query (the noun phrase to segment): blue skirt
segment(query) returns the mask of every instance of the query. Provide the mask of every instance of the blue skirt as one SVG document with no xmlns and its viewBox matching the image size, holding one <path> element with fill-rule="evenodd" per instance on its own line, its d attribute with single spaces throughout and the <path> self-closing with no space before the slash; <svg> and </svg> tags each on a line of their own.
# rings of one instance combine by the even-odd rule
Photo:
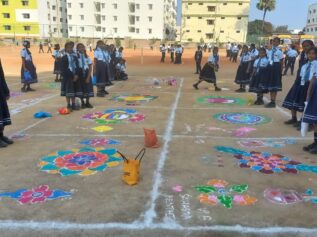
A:
<svg viewBox="0 0 317 237">
<path fill-rule="evenodd" d="M 30 73 L 32 78 L 33 79 L 29 80 L 26 81 L 24 77 L 24 70 L 22 65 L 21 69 L 21 83 L 24 84 L 33 84 L 38 82 L 37 77 L 36 69 L 32 61 L 30 61 L 26 60 L 25 62 L 25 66 Z"/>
<path fill-rule="evenodd" d="M 240 64 L 238 68 L 235 80 L 235 83 L 241 85 L 246 85 L 250 83 L 250 72 L 247 72 L 249 66 L 249 62 L 244 62 Z"/>
<path fill-rule="evenodd" d="M 109 78 L 109 68 L 105 62 L 101 61 L 98 60 L 96 64 L 96 85 L 99 86 L 105 86 L 109 84 L 110 83 Z"/>
<path fill-rule="evenodd" d="M 199 79 L 202 80 L 203 80 L 209 83 L 216 83 L 216 76 L 214 66 L 213 66 L 208 63 L 206 63 L 203 68 L 201 72 L 200 73 Z"/>
<path fill-rule="evenodd" d="M 83 74 L 83 75 L 80 76 L 80 80 L 83 93 L 83 97 L 85 98 L 90 97 L 94 97 L 94 93 L 92 81 L 91 75 L 89 75 L 90 80 L 89 80 L 88 84 L 86 81 L 87 75 L 88 77 L 89 70 L 85 70 Z"/>
<path fill-rule="evenodd" d="M 297 78 L 294 84 L 288 93 L 284 101 L 282 106 L 285 108 L 299 112 L 303 112 L 305 107 L 305 105 L 304 103 L 306 100 L 309 84 L 307 81 L 305 85 L 300 85 L 301 81 L 300 78 L 301 77 Z"/>
<path fill-rule="evenodd" d="M 249 92 L 259 93 L 263 93 L 265 92 L 264 87 L 265 84 L 268 79 L 268 68 L 266 67 L 262 68 L 260 68 L 258 72 L 253 75 L 251 79 L 249 88 Z"/>
<path fill-rule="evenodd" d="M 275 92 L 282 91 L 282 72 L 281 63 L 277 62 L 276 61 L 273 65 L 269 65 L 268 68 L 268 79 L 262 86 L 264 92 Z"/>
<path fill-rule="evenodd" d="M 6 126 L 11 124 L 10 114 L 9 109 L 6 98 L 3 94 L 2 95 L 0 90 L 0 128 L 2 128 Z"/>
<path fill-rule="evenodd" d="M 303 122 L 311 124 L 317 124 L 317 81 L 315 81 L 312 87 L 311 96 L 308 102 L 308 104 L 305 112 L 304 113 L 303 118 Z"/>
</svg>

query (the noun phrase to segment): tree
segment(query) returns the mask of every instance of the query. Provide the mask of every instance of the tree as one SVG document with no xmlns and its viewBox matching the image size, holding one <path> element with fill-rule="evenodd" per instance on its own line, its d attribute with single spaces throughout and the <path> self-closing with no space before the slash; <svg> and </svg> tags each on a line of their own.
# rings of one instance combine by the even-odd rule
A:
<svg viewBox="0 0 317 237">
<path fill-rule="evenodd" d="M 272 11 L 275 10 L 276 4 L 276 0 L 259 0 L 259 1 L 256 6 L 260 11 L 263 11 L 263 15 L 262 28 L 262 33 L 264 29 L 264 24 L 266 15 L 268 11 Z"/>
<path fill-rule="evenodd" d="M 260 34 L 268 35 L 272 35 L 273 31 L 273 25 L 269 22 L 264 22 L 261 20 L 255 20 L 248 23 L 248 35 L 262 35 Z M 262 24 L 263 26 L 263 30 L 261 30 Z"/>
<path fill-rule="evenodd" d="M 290 33 L 289 29 L 288 31 L 288 26 L 287 25 L 283 25 L 281 26 L 276 26 L 274 30 L 274 33 Z"/>
</svg>

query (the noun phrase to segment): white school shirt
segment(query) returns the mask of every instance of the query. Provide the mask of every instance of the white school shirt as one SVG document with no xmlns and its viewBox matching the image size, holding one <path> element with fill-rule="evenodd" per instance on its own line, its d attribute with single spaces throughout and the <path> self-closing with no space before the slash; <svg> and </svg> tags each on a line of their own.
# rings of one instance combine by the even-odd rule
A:
<svg viewBox="0 0 317 237">
<path fill-rule="evenodd" d="M 85 57 L 85 55 L 80 53 L 78 56 L 79 63 L 79 67 L 85 70 L 88 70 L 89 69 L 89 65 L 93 64 L 92 63 L 92 61 L 89 57 Z"/>
<path fill-rule="evenodd" d="M 123 58 L 123 52 L 116 51 L 115 53 L 115 57 L 118 58 Z"/>
<path fill-rule="evenodd" d="M 232 50 L 230 50 L 234 53 L 238 53 L 239 51 L 239 50 L 238 46 L 233 46 Z"/>
<path fill-rule="evenodd" d="M 270 64 L 272 64 L 276 62 L 280 62 L 284 57 L 283 52 L 277 47 L 273 47 L 272 49 L 268 51 L 268 57 L 270 61 Z"/>
<path fill-rule="evenodd" d="M 254 60 L 255 59 L 259 56 L 259 51 L 256 49 L 254 49 L 250 51 L 251 58 Z"/>
<path fill-rule="evenodd" d="M 248 51 L 247 53 L 243 53 L 240 57 L 240 62 L 247 62 L 251 61 L 251 55 Z"/>
<path fill-rule="evenodd" d="M 300 75 L 301 77 L 301 85 L 305 85 L 305 84 L 307 80 L 305 77 L 307 66 L 308 68 L 309 63 L 311 63 L 310 73 L 309 76 L 309 80 L 308 78 L 309 82 L 313 77 L 317 75 L 317 60 L 313 60 L 313 61 L 307 63 L 302 66 Z"/>
<path fill-rule="evenodd" d="M 77 66 L 75 62 L 76 58 L 76 57 L 72 52 L 71 54 L 67 53 L 66 53 L 68 60 L 68 69 L 74 74 L 76 71 Z"/>
<path fill-rule="evenodd" d="M 111 58 L 108 52 L 103 50 L 99 48 L 97 48 L 94 53 L 94 58 L 99 61 L 102 61 L 106 63 L 110 63 L 111 59 Z"/>
<path fill-rule="evenodd" d="M 230 50 L 231 48 L 231 44 L 227 44 L 226 49 L 226 50 Z"/>
<path fill-rule="evenodd" d="M 295 56 L 295 59 L 298 55 L 298 52 L 297 51 L 293 49 L 289 49 L 286 54 L 288 57 L 294 58 Z"/>
<path fill-rule="evenodd" d="M 166 48 L 164 46 L 161 48 L 161 52 L 166 52 Z"/>
<path fill-rule="evenodd" d="M 262 57 L 264 58 L 260 58 L 256 59 L 253 65 L 253 69 L 254 67 L 258 73 L 260 69 L 261 68 L 266 68 L 269 64 L 270 63 L 267 57 Z"/>
<path fill-rule="evenodd" d="M 60 50 L 55 50 L 52 55 L 56 58 L 62 58 L 63 56 L 63 55 Z"/>
<path fill-rule="evenodd" d="M 21 51 L 21 57 L 25 59 L 27 61 L 32 61 L 32 58 L 30 54 L 29 55 L 27 51 L 24 47 Z"/>
<path fill-rule="evenodd" d="M 125 72 L 126 68 L 124 64 L 119 63 L 116 65 L 116 69 L 120 71 L 121 72 Z"/>
<path fill-rule="evenodd" d="M 215 65 L 218 65 L 219 61 L 219 57 L 215 57 L 219 55 L 216 55 L 216 56 L 212 54 L 212 55 L 209 56 L 207 62 L 209 62 Z"/>
</svg>

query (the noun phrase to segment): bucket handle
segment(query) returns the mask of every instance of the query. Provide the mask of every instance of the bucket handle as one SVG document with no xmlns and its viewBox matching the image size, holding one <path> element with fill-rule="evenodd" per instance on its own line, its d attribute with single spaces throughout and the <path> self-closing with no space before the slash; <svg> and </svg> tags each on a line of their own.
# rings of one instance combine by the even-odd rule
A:
<svg viewBox="0 0 317 237">
<path fill-rule="evenodd" d="M 129 163 L 129 160 L 125 157 L 126 156 L 121 153 L 121 152 L 117 151 L 118 154 L 128 163 Z"/>
<path fill-rule="evenodd" d="M 146 150 L 147 149 L 143 148 L 136 157 L 135 160 L 139 159 L 140 163 L 141 162 L 145 154 Z"/>
</svg>

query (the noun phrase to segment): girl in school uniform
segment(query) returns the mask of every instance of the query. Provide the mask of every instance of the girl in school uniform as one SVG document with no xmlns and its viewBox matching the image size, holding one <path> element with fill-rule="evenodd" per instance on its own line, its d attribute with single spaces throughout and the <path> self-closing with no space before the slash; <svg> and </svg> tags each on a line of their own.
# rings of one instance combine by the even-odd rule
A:
<svg viewBox="0 0 317 237">
<path fill-rule="evenodd" d="M 200 83 L 204 81 L 209 83 L 213 83 L 215 88 L 215 91 L 221 91 L 221 87 L 220 89 L 217 85 L 217 80 L 215 72 L 217 72 L 219 68 L 219 58 L 218 51 L 219 51 L 218 47 L 214 47 L 213 52 L 213 54 L 209 56 L 207 63 L 204 66 L 200 74 L 199 81 L 192 86 L 197 90 L 199 89 L 198 86 Z"/>
<path fill-rule="evenodd" d="M 8 146 L 9 145 L 13 144 L 13 141 L 4 135 L 4 130 L 6 126 L 11 125 L 11 121 L 10 114 L 8 106 L 7 101 L 10 97 L 10 92 L 8 86 L 7 86 L 3 70 L 1 63 L 1 59 L 0 61 L 0 148 L 3 148 Z"/>
<path fill-rule="evenodd" d="M 240 85 L 240 88 L 235 92 L 246 92 L 246 84 L 247 86 L 250 82 L 251 61 L 251 55 L 250 53 L 247 45 L 244 45 L 242 48 L 242 52 L 240 58 L 240 64 L 238 68 L 236 76 L 235 81 L 236 84 Z"/>
<path fill-rule="evenodd" d="M 81 89 L 81 84 L 79 80 L 79 64 L 78 59 L 74 53 L 73 48 L 73 42 L 67 42 L 65 45 L 65 54 L 62 58 L 61 64 L 62 76 L 63 77 L 61 87 L 61 96 L 65 96 L 66 97 L 67 107 L 70 111 L 77 110 L 79 110 L 75 103 L 75 97 L 82 97 L 83 93 Z"/>
<path fill-rule="evenodd" d="M 282 106 L 287 109 L 291 110 L 291 112 L 292 118 L 289 120 L 284 122 L 285 124 L 290 125 L 300 126 L 300 120 L 298 123 L 297 116 L 297 112 L 303 112 L 304 110 L 304 102 L 306 98 L 308 87 L 308 86 L 305 82 L 306 86 L 301 84 L 301 74 L 302 68 L 308 61 L 308 53 L 314 46 L 313 42 L 309 40 L 305 40 L 304 42 L 303 40 L 302 46 L 303 50 L 300 55 L 299 66 L 296 78 L 294 83 L 292 87 L 288 93 L 284 101 Z"/>
<path fill-rule="evenodd" d="M 282 78 L 283 58 L 284 58 L 283 53 L 278 47 L 280 43 L 280 39 L 276 37 L 276 38 L 273 39 L 272 44 L 272 48 L 268 53 L 268 58 L 270 62 L 268 70 L 268 79 L 265 84 L 264 87 L 265 91 L 269 92 L 270 96 L 271 102 L 264 107 L 269 108 L 275 108 L 276 106 L 276 102 L 277 92 L 282 91 Z"/>
<path fill-rule="evenodd" d="M 79 66 L 79 79 L 83 92 L 83 96 L 81 97 L 82 107 L 83 108 L 93 108 L 93 107 L 90 103 L 90 98 L 95 96 L 94 95 L 93 86 L 91 77 L 92 71 L 92 61 L 89 57 L 86 52 L 85 46 L 83 44 L 79 43 L 76 48 L 77 48 L 77 54 Z"/>
<path fill-rule="evenodd" d="M 117 75 L 117 80 L 128 80 L 128 76 L 126 72 L 126 60 L 122 59 L 121 59 L 119 63 L 116 65 Z"/>
<path fill-rule="evenodd" d="M 30 47 L 30 42 L 28 41 L 24 41 L 23 44 L 24 48 L 21 51 L 22 62 L 21 75 L 21 82 L 23 85 L 23 87 L 21 89 L 22 92 L 36 91 L 33 89 L 32 89 L 30 85 L 38 82 L 37 78 L 36 67 L 35 67 L 33 62 L 31 53 L 29 49 Z"/>
<path fill-rule="evenodd" d="M 109 94 L 106 90 L 106 86 L 110 83 L 109 79 L 108 68 L 107 63 L 108 65 L 111 60 L 110 56 L 105 50 L 105 45 L 103 41 L 99 40 L 96 47 L 94 54 L 94 74 L 96 77 L 97 93 L 97 97 L 105 97 L 105 95 Z"/>
<path fill-rule="evenodd" d="M 313 70 L 312 74 L 314 75 L 310 83 L 307 95 L 307 106 L 303 116 L 303 122 L 311 124 L 313 124 L 314 128 L 314 143 L 304 147 L 303 150 L 308 152 L 312 154 L 317 154 L 317 77 L 316 79 L 317 72 L 317 68 L 316 64 L 313 66 Z"/>
<path fill-rule="evenodd" d="M 54 72 L 53 72 L 56 76 L 55 82 L 60 82 L 61 80 L 61 59 L 63 56 L 62 52 L 60 50 L 60 46 L 59 44 L 55 44 L 54 48 L 54 52 L 53 52 L 52 56 L 54 59 L 55 60 L 54 65 Z"/>
<path fill-rule="evenodd" d="M 257 98 L 254 104 L 257 105 L 262 105 L 264 104 L 263 97 L 263 85 L 267 79 L 268 77 L 268 69 L 269 61 L 267 57 L 266 51 L 263 47 L 259 51 L 259 58 L 255 60 L 254 64 L 253 65 L 253 70 L 250 83 L 249 92 L 252 92 L 257 94 Z"/>
</svg>

